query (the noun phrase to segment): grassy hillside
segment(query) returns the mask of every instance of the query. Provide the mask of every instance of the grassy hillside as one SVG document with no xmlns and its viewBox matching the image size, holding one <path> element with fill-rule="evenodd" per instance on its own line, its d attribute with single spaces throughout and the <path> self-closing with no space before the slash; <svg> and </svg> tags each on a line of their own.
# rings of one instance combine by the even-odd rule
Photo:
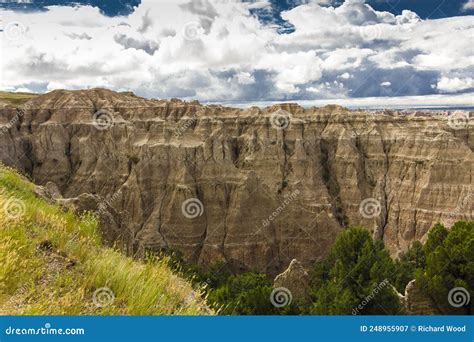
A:
<svg viewBox="0 0 474 342">
<path fill-rule="evenodd" d="M 79 218 L 69 212 L 63 212 L 58 206 L 49 204 L 44 200 L 35 196 L 33 184 L 12 170 L 0 166 L 0 314 L 80 314 L 118 315 L 123 314 L 143 315 L 168 314 L 205 314 L 209 312 L 199 295 L 194 291 L 189 283 L 173 274 L 165 260 L 136 261 L 102 245 L 97 232 L 97 222 L 92 213 Z"/>
<path fill-rule="evenodd" d="M 2 103 L 13 106 L 17 106 L 22 104 L 35 97 L 39 95 L 33 93 L 29 93 L 17 92 L 18 93 L 0 91 L 0 103 Z"/>
</svg>

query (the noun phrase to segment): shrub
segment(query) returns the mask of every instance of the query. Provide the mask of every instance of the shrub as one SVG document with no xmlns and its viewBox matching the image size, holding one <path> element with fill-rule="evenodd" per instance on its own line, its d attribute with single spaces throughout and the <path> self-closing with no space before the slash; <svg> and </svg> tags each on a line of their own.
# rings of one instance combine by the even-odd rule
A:
<svg viewBox="0 0 474 342">
<path fill-rule="evenodd" d="M 465 222 L 461 221 L 456 223 L 449 231 L 443 226 L 438 224 L 429 232 L 428 239 L 424 247 L 424 252 L 426 256 L 426 268 L 417 273 L 417 281 L 420 285 L 434 301 L 436 305 L 443 313 L 454 314 L 470 314 L 473 312 L 474 284 L 474 222 Z M 470 303 L 458 309 L 454 308 L 449 302 L 448 297 L 450 291 L 456 287 L 461 287 L 468 291 L 471 299 Z"/>
<path fill-rule="evenodd" d="M 328 257 L 315 265 L 312 275 L 312 291 L 314 298 L 314 303 L 310 311 L 314 314 L 396 314 L 401 310 L 397 295 L 389 283 L 394 281 L 395 265 L 383 245 L 382 241 L 374 241 L 366 229 L 357 227 L 347 229 L 338 235 Z"/>
</svg>

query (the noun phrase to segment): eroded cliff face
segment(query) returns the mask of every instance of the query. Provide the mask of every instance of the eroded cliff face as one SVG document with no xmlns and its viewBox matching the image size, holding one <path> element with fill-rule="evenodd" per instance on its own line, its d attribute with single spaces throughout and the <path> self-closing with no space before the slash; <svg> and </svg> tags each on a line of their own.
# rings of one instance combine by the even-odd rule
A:
<svg viewBox="0 0 474 342">
<path fill-rule="evenodd" d="M 335 107 L 305 109 L 297 105 L 287 104 L 262 109 L 254 107 L 243 110 L 216 106 L 205 106 L 192 102 L 147 100 L 130 95 L 103 90 L 56 91 L 37 97 L 19 108 L 5 107 L 1 110 L 0 161 L 30 174 L 37 184 L 55 183 L 64 198 L 73 198 L 85 193 L 100 196 L 116 213 L 114 227 L 103 227 L 110 240 L 124 241 L 130 254 L 169 248 L 181 251 L 188 262 L 206 264 L 223 258 L 237 269 L 249 269 L 274 273 L 282 271 L 293 258 L 308 266 L 326 254 L 337 234 L 345 225 L 365 225 L 377 238 L 382 239 L 393 255 L 405 250 L 413 240 L 423 240 L 431 226 L 438 221 L 448 225 L 460 219 L 473 219 L 472 176 L 474 139 L 472 121 L 468 116 L 453 120 L 441 115 L 354 112 Z"/>
</svg>

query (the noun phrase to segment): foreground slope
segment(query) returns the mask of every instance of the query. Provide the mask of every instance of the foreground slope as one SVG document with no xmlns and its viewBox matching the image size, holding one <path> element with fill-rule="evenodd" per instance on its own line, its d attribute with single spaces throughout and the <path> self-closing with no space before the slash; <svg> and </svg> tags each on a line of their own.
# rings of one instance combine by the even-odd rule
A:
<svg viewBox="0 0 474 342">
<path fill-rule="evenodd" d="M 98 224 L 92 215 L 84 215 L 79 218 L 70 212 L 65 212 L 56 205 L 47 202 L 35 194 L 35 186 L 24 178 L 11 170 L 0 166 L 0 314 L 192 314 L 205 314 L 210 313 L 198 295 L 187 282 L 173 274 L 168 267 L 165 261 L 151 260 L 145 263 L 133 260 L 112 249 L 102 246 L 96 229 Z"/>
</svg>

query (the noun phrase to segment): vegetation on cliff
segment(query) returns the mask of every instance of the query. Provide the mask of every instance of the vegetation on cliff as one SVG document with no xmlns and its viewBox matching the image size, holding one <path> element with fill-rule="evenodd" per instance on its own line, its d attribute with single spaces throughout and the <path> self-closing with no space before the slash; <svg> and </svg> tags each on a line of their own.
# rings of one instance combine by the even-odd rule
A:
<svg viewBox="0 0 474 342">
<path fill-rule="evenodd" d="M 458 222 L 449 230 L 438 223 L 429 233 L 428 239 L 423 249 L 426 261 L 426 267 L 417 269 L 416 274 L 416 279 L 421 288 L 425 289 L 427 294 L 431 298 L 442 313 L 473 314 L 474 286 L 474 222 Z M 471 302 L 461 307 L 456 311 L 451 302 L 457 302 L 450 291 L 457 289 L 466 289 L 469 293 L 468 297 L 471 298 Z"/>
<path fill-rule="evenodd" d="M 11 106 L 17 106 L 21 105 L 25 103 L 31 99 L 38 96 L 38 94 L 21 92 L 8 92 L 0 91 L 0 107 L 2 103 Z"/>
<path fill-rule="evenodd" d="M 367 229 L 360 227 L 350 227 L 339 234 L 328 256 L 315 264 L 311 274 L 311 303 L 304 304 L 294 302 L 284 307 L 275 307 L 270 300 L 273 287 L 272 280 L 266 275 L 255 272 L 248 272 L 241 274 L 231 274 L 223 263 L 214 264 L 207 272 L 200 272 L 194 267 L 184 266 L 180 270 L 194 280 L 208 283 L 208 303 L 222 314 L 258 315 L 262 314 L 279 315 L 294 314 L 349 315 L 390 315 L 407 313 L 403 304 L 406 284 L 416 278 L 420 291 L 431 300 L 434 311 L 440 314 L 469 314 L 473 311 L 471 302 L 456 308 L 450 301 L 454 300 L 449 292 L 456 288 L 462 288 L 469 292 L 469 297 L 474 298 L 474 222 L 465 222 L 459 221 L 449 230 L 438 223 L 430 232 L 427 241 L 424 245 L 416 241 L 406 253 L 402 254 L 398 260 L 393 260 L 381 241 L 374 241 Z"/>
<path fill-rule="evenodd" d="M 210 313 L 199 293 L 195 292 L 189 283 L 175 275 L 170 269 L 165 258 L 160 260 L 151 258 L 145 262 L 139 262 L 112 249 L 103 246 L 97 230 L 97 222 L 93 215 L 89 214 L 77 218 L 72 212 L 65 212 L 56 205 L 48 203 L 34 194 L 35 186 L 12 170 L 0 166 L 0 314 L 97 314 L 101 315 L 130 314 L 138 315 L 151 314 L 206 314 Z"/>
<path fill-rule="evenodd" d="M 389 283 L 393 283 L 396 274 L 395 265 L 389 254 L 381 241 L 374 241 L 367 229 L 355 227 L 346 230 L 339 234 L 328 257 L 315 265 L 312 278 L 312 286 L 314 302 L 309 312 L 316 314 L 340 314 L 344 315 L 353 313 L 358 314 L 398 314 L 401 310 L 400 302 L 396 293 Z"/>
<path fill-rule="evenodd" d="M 454 288 L 464 288 L 473 298 L 474 278 L 474 222 L 457 222 L 450 230 L 439 224 L 433 227 L 425 244 L 414 242 L 409 250 L 394 262 L 381 241 L 374 241 L 370 233 L 362 227 L 349 227 L 339 234 L 328 255 L 315 264 L 311 273 L 311 303 L 293 302 L 281 307 L 275 306 L 270 299 L 274 288 L 272 279 L 267 275 L 255 272 L 233 274 L 224 263 L 216 263 L 205 270 L 186 264 L 175 254 L 168 256 L 151 256 L 142 261 L 137 261 L 103 245 L 98 232 L 96 219 L 91 213 L 79 217 L 37 196 L 33 183 L 9 169 L 0 166 L 0 314 L 207 314 L 213 312 L 205 304 L 203 297 L 214 311 L 224 314 L 258 315 L 263 314 L 404 314 L 403 301 L 401 297 L 407 284 L 414 279 L 425 295 L 429 298 L 440 313 L 472 313 L 472 304 L 455 309 L 449 302 L 450 291 Z M 197 293 L 190 283 L 203 291 Z"/>
</svg>

